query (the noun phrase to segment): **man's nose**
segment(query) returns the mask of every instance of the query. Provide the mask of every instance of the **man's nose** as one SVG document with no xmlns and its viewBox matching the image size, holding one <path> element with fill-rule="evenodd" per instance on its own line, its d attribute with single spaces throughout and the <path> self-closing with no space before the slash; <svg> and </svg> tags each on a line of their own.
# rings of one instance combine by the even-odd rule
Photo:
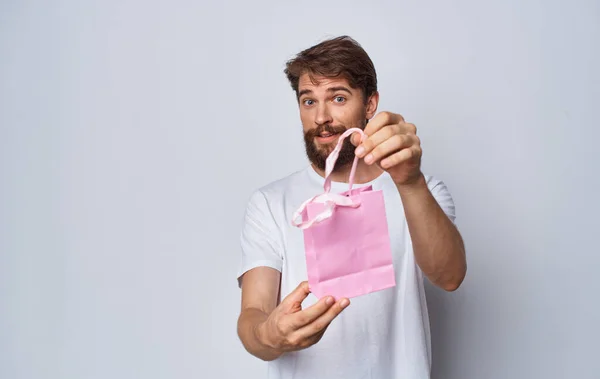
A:
<svg viewBox="0 0 600 379">
<path fill-rule="evenodd" d="M 333 120 L 330 113 L 328 105 L 322 103 L 318 105 L 317 112 L 315 120 L 315 124 L 318 125 L 331 124 Z"/>
</svg>

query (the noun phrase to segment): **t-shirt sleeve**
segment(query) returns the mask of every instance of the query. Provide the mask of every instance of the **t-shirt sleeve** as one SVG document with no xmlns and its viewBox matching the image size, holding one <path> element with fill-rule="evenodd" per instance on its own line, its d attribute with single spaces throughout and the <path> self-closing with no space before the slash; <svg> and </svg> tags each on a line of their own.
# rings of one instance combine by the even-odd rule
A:
<svg viewBox="0 0 600 379">
<path fill-rule="evenodd" d="M 264 195 L 261 191 L 255 191 L 248 201 L 243 219 L 240 237 L 241 251 L 241 259 L 237 274 L 238 286 L 241 286 L 241 278 L 243 274 L 252 269 L 258 267 L 269 267 L 277 270 L 281 272 L 283 263 L 283 255 L 282 250 L 281 235 L 267 201 Z"/>
<path fill-rule="evenodd" d="M 431 177 L 428 182 L 428 187 L 433 196 L 436 200 L 444 212 L 449 218 L 454 224 L 456 219 L 455 205 L 451 194 L 448 188 L 444 182 L 435 178 Z"/>
</svg>

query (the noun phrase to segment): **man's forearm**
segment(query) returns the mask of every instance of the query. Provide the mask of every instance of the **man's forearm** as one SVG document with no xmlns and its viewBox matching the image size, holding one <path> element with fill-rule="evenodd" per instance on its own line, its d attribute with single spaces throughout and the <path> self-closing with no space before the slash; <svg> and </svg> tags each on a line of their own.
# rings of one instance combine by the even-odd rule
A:
<svg viewBox="0 0 600 379">
<path fill-rule="evenodd" d="M 249 353 L 265 361 L 270 361 L 279 357 L 281 353 L 265 344 L 262 340 L 263 338 L 261 325 L 267 320 L 268 316 L 266 313 L 258 309 L 253 308 L 249 308 L 242 311 L 238 320 L 238 335 L 244 346 Z"/>
<path fill-rule="evenodd" d="M 452 222 L 443 211 L 429 190 L 422 175 L 416 182 L 408 185 L 397 185 L 402 200 L 409 229 L 413 243 L 415 258 L 417 263 L 425 275 L 436 285 L 448 291 L 452 291 L 458 288 L 464 279 L 466 272 L 466 260 L 464 246 L 460 233 Z"/>
</svg>

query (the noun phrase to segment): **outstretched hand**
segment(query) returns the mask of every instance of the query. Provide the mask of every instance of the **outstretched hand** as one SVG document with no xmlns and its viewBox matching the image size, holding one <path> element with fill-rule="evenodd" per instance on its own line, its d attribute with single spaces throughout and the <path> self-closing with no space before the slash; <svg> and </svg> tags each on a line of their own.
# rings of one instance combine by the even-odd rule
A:
<svg viewBox="0 0 600 379">
<path fill-rule="evenodd" d="M 343 298 L 336 302 L 332 296 L 326 296 L 310 307 L 303 310 L 301 304 L 310 292 L 308 282 L 302 282 L 296 289 L 283 299 L 263 324 L 259 325 L 258 333 L 265 344 L 280 352 L 286 352 L 304 349 L 317 343 L 322 337 L 330 324 L 350 303 L 347 298 Z"/>
</svg>

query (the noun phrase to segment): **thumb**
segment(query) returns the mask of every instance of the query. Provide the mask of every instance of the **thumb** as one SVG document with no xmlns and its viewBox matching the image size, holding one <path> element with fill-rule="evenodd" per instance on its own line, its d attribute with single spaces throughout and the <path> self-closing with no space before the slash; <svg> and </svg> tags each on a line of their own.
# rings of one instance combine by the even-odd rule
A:
<svg viewBox="0 0 600 379">
<path fill-rule="evenodd" d="M 301 304 L 304 299 L 309 295 L 311 291 L 310 292 L 308 281 L 303 281 L 288 295 L 282 300 L 282 304 L 285 304 L 287 308 L 294 312 L 301 310 Z"/>
<path fill-rule="evenodd" d="M 354 146 L 358 146 L 361 142 L 361 134 L 357 132 L 355 132 L 350 136 L 350 140 L 351 142 Z"/>
</svg>

